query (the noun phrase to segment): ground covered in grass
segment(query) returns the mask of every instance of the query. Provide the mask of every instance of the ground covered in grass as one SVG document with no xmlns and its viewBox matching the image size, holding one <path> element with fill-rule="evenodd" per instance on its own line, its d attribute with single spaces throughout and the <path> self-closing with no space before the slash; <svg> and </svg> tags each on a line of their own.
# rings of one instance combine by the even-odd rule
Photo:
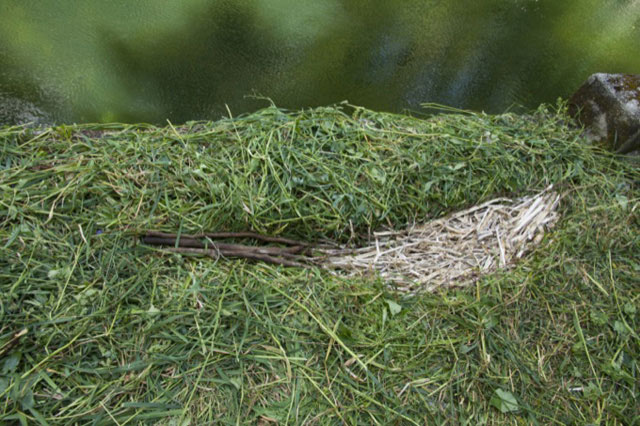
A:
<svg viewBox="0 0 640 426">
<path fill-rule="evenodd" d="M 0 421 L 28 424 L 330 424 L 632 424 L 640 422 L 639 322 L 640 296 L 640 173 L 636 166 L 585 144 L 562 108 L 543 107 L 530 115 L 447 114 L 421 119 L 348 107 L 289 112 L 272 107 L 243 117 L 159 128 L 145 125 L 79 125 L 42 129 L 7 127 L 0 129 Z M 380 279 L 345 279 L 318 268 L 288 268 L 244 261 L 183 256 L 142 245 L 137 237 L 148 229 L 187 233 L 250 230 L 312 241 L 327 239 L 358 245 L 380 227 L 401 228 L 502 195 L 530 195 L 552 183 L 564 194 L 557 225 L 531 254 L 509 271 L 481 278 L 474 286 L 408 297 L 391 292 Z"/>
</svg>

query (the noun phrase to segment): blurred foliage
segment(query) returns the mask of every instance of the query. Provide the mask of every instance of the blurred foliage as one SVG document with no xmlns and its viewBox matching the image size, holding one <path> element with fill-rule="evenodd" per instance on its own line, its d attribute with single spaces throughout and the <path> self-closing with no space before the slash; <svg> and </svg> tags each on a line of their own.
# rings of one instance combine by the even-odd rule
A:
<svg viewBox="0 0 640 426">
<path fill-rule="evenodd" d="M 396 111 L 429 101 L 478 110 L 501 111 L 515 104 L 529 107 L 569 94 L 592 72 L 640 72 L 640 2 L 615 0 L 534 1 L 530 0 L 484 0 L 477 2 L 458 2 L 406 0 L 367 2 L 360 0 L 205 0 L 113 2 L 86 1 L 79 4 L 57 0 L 4 0 L 0 6 L 0 122 L 33 121 L 146 121 L 157 122 L 215 118 L 226 113 L 225 103 L 235 113 L 256 109 L 265 103 L 247 95 L 256 94 L 272 98 L 279 105 L 292 108 L 333 103 L 345 99 L 371 108 Z"/>
</svg>

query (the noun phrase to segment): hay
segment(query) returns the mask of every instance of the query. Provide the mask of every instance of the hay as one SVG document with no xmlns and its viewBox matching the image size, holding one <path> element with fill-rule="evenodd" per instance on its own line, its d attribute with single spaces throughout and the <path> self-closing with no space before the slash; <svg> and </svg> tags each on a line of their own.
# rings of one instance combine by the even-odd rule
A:
<svg viewBox="0 0 640 426">
<path fill-rule="evenodd" d="M 327 257 L 325 265 L 345 271 L 350 275 L 356 275 L 376 272 L 397 290 L 410 293 L 422 291 L 431 291 L 444 286 L 465 286 L 475 281 L 479 276 L 510 267 L 542 240 L 545 230 L 551 228 L 558 218 L 556 210 L 560 197 L 551 186 L 539 194 L 519 199 L 497 198 L 476 206 L 404 231 L 393 231 L 374 233 L 374 244 L 354 250 L 323 250 Z"/>
</svg>

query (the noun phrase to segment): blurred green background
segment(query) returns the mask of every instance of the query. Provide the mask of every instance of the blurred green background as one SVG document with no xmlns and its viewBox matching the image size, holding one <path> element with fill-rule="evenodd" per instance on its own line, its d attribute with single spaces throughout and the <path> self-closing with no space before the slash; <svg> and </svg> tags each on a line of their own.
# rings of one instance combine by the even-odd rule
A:
<svg viewBox="0 0 640 426">
<path fill-rule="evenodd" d="M 266 96 L 279 106 L 293 108 L 328 104 L 345 100 L 377 110 L 419 109 L 422 102 L 437 102 L 463 108 L 498 112 L 517 105 L 529 107 L 570 95 L 593 71 L 640 73 L 640 0 L 369 0 L 145 0 L 127 1 L 1 0 L 0 5 L 0 123 L 113 121 L 162 123 L 215 118 L 227 113 L 226 104 L 234 115 L 267 105 Z"/>
</svg>

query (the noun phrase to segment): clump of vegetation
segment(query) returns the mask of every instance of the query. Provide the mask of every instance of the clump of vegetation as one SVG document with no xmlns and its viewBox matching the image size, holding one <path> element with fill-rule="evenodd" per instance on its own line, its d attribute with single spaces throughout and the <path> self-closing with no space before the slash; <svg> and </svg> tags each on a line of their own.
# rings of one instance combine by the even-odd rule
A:
<svg viewBox="0 0 640 426">
<path fill-rule="evenodd" d="M 0 129 L 0 420 L 27 423 L 121 424 L 144 421 L 172 424 L 234 423 L 414 423 L 621 423 L 638 421 L 639 297 L 637 293 L 640 241 L 638 169 L 585 143 L 561 108 L 542 107 L 531 115 L 446 114 L 424 119 L 358 109 L 324 108 L 287 113 L 274 107 L 241 117 L 160 128 L 146 125 L 77 125 L 40 129 L 18 126 Z M 533 252 L 513 269 L 481 278 L 474 287 L 403 297 L 390 291 L 379 278 L 341 278 L 318 268 L 289 268 L 239 260 L 213 260 L 171 254 L 140 244 L 137 236 L 150 229 L 182 233 L 250 230 L 312 241 L 361 242 L 380 227 L 400 228 L 503 195 L 528 195 L 552 183 L 565 193 L 556 226 Z"/>
</svg>

